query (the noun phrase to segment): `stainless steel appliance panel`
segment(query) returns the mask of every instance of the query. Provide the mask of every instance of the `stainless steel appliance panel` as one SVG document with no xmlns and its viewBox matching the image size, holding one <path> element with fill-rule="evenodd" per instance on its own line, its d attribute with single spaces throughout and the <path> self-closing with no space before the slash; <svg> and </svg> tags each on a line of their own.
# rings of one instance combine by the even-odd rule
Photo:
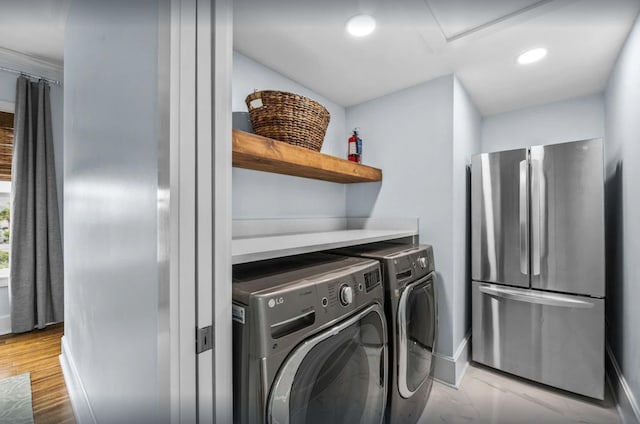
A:
<svg viewBox="0 0 640 424">
<path fill-rule="evenodd" d="M 387 329 L 383 308 L 384 296 L 379 262 L 367 259 L 315 253 L 280 259 L 237 265 L 233 269 L 233 374 L 234 422 L 241 424 L 269 422 L 268 411 L 269 394 L 277 388 L 293 387 L 288 397 L 277 397 L 278 408 L 271 412 L 279 418 L 273 422 L 298 422 L 292 417 L 287 418 L 290 411 L 310 411 L 311 415 L 325 418 L 332 412 L 322 408 L 323 402 L 335 405 L 345 400 L 343 389 L 357 397 L 357 401 L 349 405 L 349 412 L 342 415 L 347 421 L 333 420 L 333 422 L 381 422 L 384 414 L 388 384 L 387 366 L 388 348 Z M 291 370 L 294 363 L 299 373 L 286 374 L 293 379 L 288 384 L 280 379 L 281 385 L 276 384 L 277 376 L 285 369 Z M 312 382 L 314 374 L 319 378 Z"/>
<path fill-rule="evenodd" d="M 519 149 L 505 152 L 480 154 L 472 157 L 472 202 L 471 206 L 472 222 L 472 279 L 480 281 L 501 283 L 524 287 L 529 287 L 528 268 L 529 264 L 528 241 L 528 178 L 527 149 Z"/>
<path fill-rule="evenodd" d="M 531 268 L 531 287 L 540 289 L 600 297 L 605 296 L 604 212 L 604 197 L 603 152 L 602 140 L 595 139 L 547 146 L 531 146 Z"/>
<path fill-rule="evenodd" d="M 472 288 L 473 340 L 473 360 L 495 368 L 562 389 L 599 399 L 604 398 L 604 299 L 520 289 L 478 282 L 473 282 Z"/>
<path fill-rule="evenodd" d="M 387 350 L 384 312 L 380 304 L 374 304 L 338 325 L 304 341 L 284 362 L 274 382 L 270 395 L 267 422 L 272 423 L 308 424 L 323 423 L 382 423 L 385 411 L 387 390 Z"/>
<path fill-rule="evenodd" d="M 419 421 L 428 399 L 433 383 L 434 354 L 436 347 L 438 322 L 436 279 L 433 249 L 431 245 L 412 245 L 383 242 L 336 250 L 334 253 L 376 259 L 382 264 L 385 293 L 385 310 L 389 335 L 389 391 L 385 423 L 402 424 L 415 424 Z"/>
<path fill-rule="evenodd" d="M 397 321 L 398 337 L 397 344 L 398 366 L 398 389 L 401 396 L 406 399 L 411 397 L 427 380 L 432 372 L 433 352 L 435 341 L 436 322 L 433 318 L 437 316 L 434 284 L 432 278 L 429 276 L 407 285 L 402 293 L 398 304 Z"/>
</svg>

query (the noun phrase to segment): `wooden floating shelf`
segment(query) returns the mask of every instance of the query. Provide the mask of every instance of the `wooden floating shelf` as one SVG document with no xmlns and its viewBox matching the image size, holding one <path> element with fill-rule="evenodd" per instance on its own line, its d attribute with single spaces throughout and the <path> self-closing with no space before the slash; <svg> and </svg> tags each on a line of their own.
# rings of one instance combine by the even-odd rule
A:
<svg viewBox="0 0 640 424">
<path fill-rule="evenodd" d="M 234 167 L 315 179 L 339 183 L 377 182 L 382 180 L 382 173 L 380 169 L 356 163 L 289 144 L 242 131 L 234 129 L 232 137 L 233 145 L 233 157 L 232 161 Z"/>
</svg>

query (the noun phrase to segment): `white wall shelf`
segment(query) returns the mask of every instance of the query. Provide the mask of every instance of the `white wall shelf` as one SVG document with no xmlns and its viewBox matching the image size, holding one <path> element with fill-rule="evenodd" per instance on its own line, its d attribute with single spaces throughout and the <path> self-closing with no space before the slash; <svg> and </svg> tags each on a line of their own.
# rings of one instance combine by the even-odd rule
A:
<svg viewBox="0 0 640 424">
<path fill-rule="evenodd" d="M 381 220 L 365 219 L 338 218 L 323 220 L 310 219 L 306 220 L 292 220 L 234 221 L 234 238 L 232 244 L 232 263 L 236 264 L 326 250 L 369 243 L 398 239 L 415 238 L 418 233 L 417 220 L 413 219 L 395 220 Z M 252 236 L 248 234 L 248 228 L 260 228 L 260 233 Z M 269 233 L 268 228 L 272 228 L 280 233 Z"/>
</svg>

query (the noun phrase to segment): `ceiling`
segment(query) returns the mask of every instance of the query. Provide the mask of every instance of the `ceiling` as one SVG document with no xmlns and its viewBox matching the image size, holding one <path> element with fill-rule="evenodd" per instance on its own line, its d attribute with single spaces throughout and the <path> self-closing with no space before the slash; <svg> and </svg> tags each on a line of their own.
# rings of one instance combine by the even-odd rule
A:
<svg viewBox="0 0 640 424">
<path fill-rule="evenodd" d="M 56 66 L 62 66 L 63 62 L 64 42 L 64 31 L 70 0 L 2 0 L 0 7 L 0 55 L 6 55 L 18 54 Z"/>
<path fill-rule="evenodd" d="M 292 0 L 234 0 L 234 48 L 244 54 L 344 106 L 350 106 L 451 73 L 456 74 L 483 115 L 488 115 L 602 91 L 618 53 L 640 9 L 640 0 Z M 31 63 L 63 68 L 64 28 L 70 0 L 3 0 L 0 9 L 0 65 L 26 56 Z M 371 36 L 359 39 L 348 36 L 344 26 L 349 17 L 366 12 L 377 19 L 377 29 Z M 517 65 L 515 59 L 519 53 L 536 46 L 545 46 L 550 52 L 542 62 L 528 66 Z"/>
<path fill-rule="evenodd" d="M 350 106 L 454 72 L 484 116 L 602 91 L 618 54 L 640 9 L 640 1 L 635 0 L 285 0 L 234 0 L 234 49 L 300 83 L 343 106 Z M 346 33 L 345 23 L 351 17 L 362 12 L 376 17 L 377 27 L 371 36 L 356 39 Z M 546 47 L 549 53 L 543 61 L 525 66 L 515 63 L 519 54 L 533 47 Z"/>
</svg>

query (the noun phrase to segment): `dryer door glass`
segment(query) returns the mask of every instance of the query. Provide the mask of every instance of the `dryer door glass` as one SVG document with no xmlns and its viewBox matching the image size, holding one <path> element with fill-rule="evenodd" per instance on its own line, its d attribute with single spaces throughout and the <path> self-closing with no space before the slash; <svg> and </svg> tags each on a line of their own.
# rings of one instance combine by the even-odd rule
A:
<svg viewBox="0 0 640 424">
<path fill-rule="evenodd" d="M 403 397 L 408 398 L 419 389 L 429 376 L 432 364 L 432 357 L 435 340 L 436 324 L 436 309 L 433 281 L 430 276 L 416 282 L 408 284 L 401 297 L 398 308 L 398 330 L 399 334 L 398 347 L 398 390 Z"/>
<path fill-rule="evenodd" d="M 269 422 L 310 423 L 381 423 L 383 418 L 386 400 L 386 338 L 383 312 L 379 305 L 367 309 L 339 325 L 337 333 L 335 327 L 305 342 L 290 356 L 281 369 L 271 392 L 269 418 Z"/>
</svg>

